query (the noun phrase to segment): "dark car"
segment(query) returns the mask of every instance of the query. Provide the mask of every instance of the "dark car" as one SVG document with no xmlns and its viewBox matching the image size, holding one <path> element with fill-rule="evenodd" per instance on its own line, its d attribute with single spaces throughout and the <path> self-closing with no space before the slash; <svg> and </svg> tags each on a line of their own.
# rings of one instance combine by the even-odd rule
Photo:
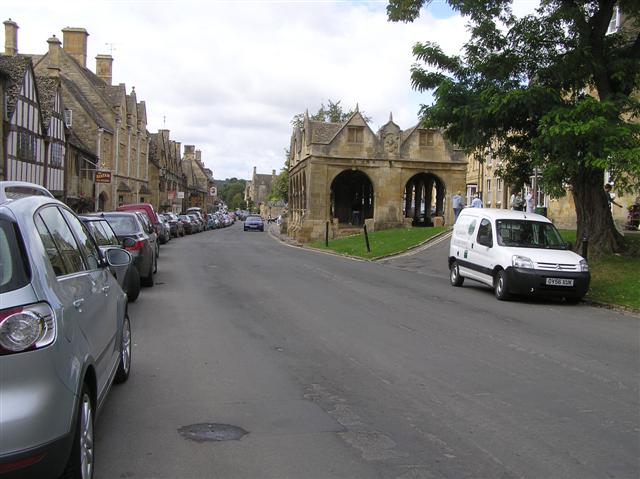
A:
<svg viewBox="0 0 640 479">
<path fill-rule="evenodd" d="M 178 217 L 175 213 L 165 213 L 162 215 L 169 224 L 172 237 L 184 236 L 184 229 L 182 223 Z"/>
<path fill-rule="evenodd" d="M 139 214 L 132 212 L 104 212 L 99 215 L 105 218 L 113 229 L 116 234 L 119 241 L 122 242 L 127 238 L 134 240 L 132 245 L 128 240 L 125 249 L 133 256 L 133 262 L 137 269 L 141 279 L 142 284 L 146 286 L 153 286 L 154 282 L 154 275 L 157 270 L 157 262 L 156 249 L 154 243 L 155 240 L 149 230 L 153 231 L 153 227 L 145 226 Z"/>
<path fill-rule="evenodd" d="M 146 213 L 142 211 L 130 211 L 137 215 L 141 222 L 145 231 L 149 236 L 151 241 L 155 247 L 156 257 L 160 257 L 160 240 L 157 233 L 157 228 L 153 224 Z"/>
<path fill-rule="evenodd" d="M 171 233 L 170 225 L 162 214 L 158 214 L 157 217 L 158 218 L 157 229 L 159 232 L 158 236 L 161 244 L 165 244 L 169 242 L 172 236 Z"/>
<path fill-rule="evenodd" d="M 195 233 L 194 226 L 190 217 L 186 215 L 179 215 L 178 217 L 183 227 L 184 233 L 187 234 L 191 234 Z"/>
<path fill-rule="evenodd" d="M 244 231 L 255 230 L 264 231 L 264 223 L 261 217 L 256 215 L 252 215 L 246 217 L 244 224 Z"/>
<path fill-rule="evenodd" d="M 78 216 L 85 225 L 92 235 L 97 244 L 103 251 L 111 247 L 119 247 L 124 248 L 126 244 L 121 244 L 112 228 L 106 219 L 100 216 L 88 215 Z M 138 271 L 132 261 L 128 267 L 125 274 L 121 274 L 119 278 L 116 273 L 116 277 L 123 290 L 127 293 L 128 301 L 135 302 L 139 295 L 140 289 L 140 277 Z M 125 243 L 131 247 L 133 240 L 125 241 Z"/>
</svg>

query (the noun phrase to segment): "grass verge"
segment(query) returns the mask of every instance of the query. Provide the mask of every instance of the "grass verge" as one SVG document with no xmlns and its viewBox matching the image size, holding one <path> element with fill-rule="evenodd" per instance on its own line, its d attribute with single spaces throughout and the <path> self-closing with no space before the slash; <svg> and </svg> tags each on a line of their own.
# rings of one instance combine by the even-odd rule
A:
<svg viewBox="0 0 640 479">
<path fill-rule="evenodd" d="M 588 259 L 591 276 L 590 288 L 585 299 L 597 302 L 622 306 L 640 311 L 640 257 L 637 253 L 640 249 L 640 236 L 626 236 L 627 249 L 636 253 L 631 255 L 608 255 L 601 258 Z M 566 241 L 576 243 L 576 231 L 562 230 L 561 234 Z"/>
<path fill-rule="evenodd" d="M 392 229 L 372 232 L 368 234 L 371 252 L 367 252 L 364 234 L 360 234 L 338 239 L 330 240 L 327 248 L 324 241 L 319 241 L 309 244 L 309 246 L 320 249 L 333 251 L 342 254 L 368 259 L 374 259 L 404 251 L 419 244 L 428 239 L 448 229 L 447 227 L 431 227 L 427 228 L 406 228 Z"/>
</svg>

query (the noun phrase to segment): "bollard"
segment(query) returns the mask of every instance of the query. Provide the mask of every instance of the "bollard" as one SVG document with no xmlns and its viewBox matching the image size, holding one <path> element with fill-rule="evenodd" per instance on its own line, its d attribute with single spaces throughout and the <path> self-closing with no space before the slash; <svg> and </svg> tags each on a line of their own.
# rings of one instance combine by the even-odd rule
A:
<svg viewBox="0 0 640 479">
<path fill-rule="evenodd" d="M 329 237 L 329 223 L 327 220 L 326 224 L 325 233 L 325 247 L 328 247 Z"/>
<path fill-rule="evenodd" d="M 585 260 L 587 259 L 588 249 L 588 240 L 586 236 L 584 237 L 583 237 L 581 245 L 581 255 Z"/>
<path fill-rule="evenodd" d="M 366 224 L 362 226 L 363 227 L 365 239 L 366 244 L 367 252 L 371 252 L 368 236 Z"/>
</svg>

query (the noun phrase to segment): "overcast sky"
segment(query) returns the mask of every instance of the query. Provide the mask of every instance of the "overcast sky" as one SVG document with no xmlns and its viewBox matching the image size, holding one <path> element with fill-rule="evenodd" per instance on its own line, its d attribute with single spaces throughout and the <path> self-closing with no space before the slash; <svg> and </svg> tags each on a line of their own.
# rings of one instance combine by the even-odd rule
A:
<svg viewBox="0 0 640 479">
<path fill-rule="evenodd" d="M 313 114 L 328 99 L 339 101 L 346 111 L 358 105 L 372 120 L 370 125 L 375 131 L 388 120 L 391 110 L 395 122 L 404 130 L 417 123 L 419 103 L 429 103 L 429 98 L 412 90 L 410 84 L 411 48 L 418 41 L 437 41 L 447 53 L 457 53 L 466 39 L 465 21 L 449 10 L 445 2 L 436 0 L 413 24 L 387 22 L 385 1 L 263 0 L 148 0 L 76 1 L 2 0 L 3 21 L 10 18 L 19 25 L 18 40 L 19 53 L 44 54 L 47 50 L 47 39 L 54 34 L 62 39 L 62 28 L 79 27 L 88 30 L 88 67 L 95 72 L 95 55 L 113 54 L 113 84 L 125 83 L 128 94 L 134 85 L 138 100 L 146 102 L 149 132 L 164 128 L 171 130 L 171 139 L 200 148 L 205 165 L 213 170 L 216 180 L 234 177 L 248 179 L 255 165 L 260 173 L 279 172 L 284 164 L 284 151 L 289 145 L 292 128 L 290 122 L 293 116 L 306 110 Z"/>
</svg>

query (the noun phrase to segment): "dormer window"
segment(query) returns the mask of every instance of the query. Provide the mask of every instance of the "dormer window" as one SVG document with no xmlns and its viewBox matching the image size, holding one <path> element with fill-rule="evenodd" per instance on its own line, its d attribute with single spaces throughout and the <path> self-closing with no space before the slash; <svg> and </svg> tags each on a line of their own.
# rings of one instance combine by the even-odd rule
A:
<svg viewBox="0 0 640 479">
<path fill-rule="evenodd" d="M 434 146 L 434 131 L 420 130 L 419 133 L 419 146 L 422 147 L 427 147 Z"/>
<path fill-rule="evenodd" d="M 352 143 L 359 144 L 363 143 L 363 136 L 364 128 L 362 127 L 348 127 L 348 143 Z"/>
</svg>

